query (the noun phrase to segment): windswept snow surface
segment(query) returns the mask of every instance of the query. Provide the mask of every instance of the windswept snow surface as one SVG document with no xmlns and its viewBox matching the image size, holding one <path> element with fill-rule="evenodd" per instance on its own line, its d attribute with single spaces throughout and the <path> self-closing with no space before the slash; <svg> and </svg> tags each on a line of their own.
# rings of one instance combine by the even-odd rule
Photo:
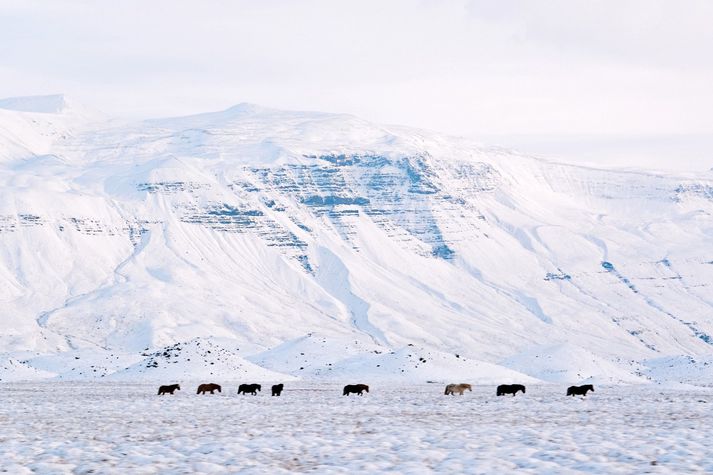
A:
<svg viewBox="0 0 713 475">
<path fill-rule="evenodd" d="M 104 383 L 1 383 L 0 426 L 0 470 L 15 474 L 154 473 L 381 473 L 580 473 L 615 474 L 651 473 L 660 474 L 706 473 L 713 472 L 712 390 L 663 390 L 652 385 L 599 387 L 585 398 L 564 396 L 564 386 L 528 386 L 527 394 L 514 397 L 495 397 L 495 387 L 477 387 L 461 396 L 444 396 L 442 385 L 371 385 L 368 395 L 343 397 L 339 385 L 288 383 L 280 398 L 265 394 L 237 396 L 237 385 L 225 385 L 221 394 L 196 396 L 195 385 L 183 384 L 174 396 L 156 396 L 156 385 Z"/>
<path fill-rule="evenodd" d="M 560 164 L 433 133 L 393 126 L 378 126 L 349 115 L 272 110 L 248 104 L 194 116 L 125 123 L 111 121 L 63 96 L 0 100 L 0 378 L 4 381 L 23 379 L 161 379 L 215 374 L 224 377 L 335 379 L 349 375 L 414 382 L 455 378 L 477 381 L 638 382 L 650 380 L 711 385 L 710 372 L 699 364 L 713 349 L 713 176 L 597 169 Z M 655 363 L 673 358 L 670 372 Z"/>
</svg>

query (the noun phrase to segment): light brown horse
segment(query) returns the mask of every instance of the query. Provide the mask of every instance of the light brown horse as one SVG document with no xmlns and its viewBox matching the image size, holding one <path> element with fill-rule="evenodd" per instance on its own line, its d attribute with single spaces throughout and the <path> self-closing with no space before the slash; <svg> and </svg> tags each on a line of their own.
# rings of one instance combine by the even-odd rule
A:
<svg viewBox="0 0 713 475">
<path fill-rule="evenodd" d="M 472 388 L 470 384 L 462 383 L 460 384 L 448 384 L 445 389 L 445 395 L 452 395 L 457 393 L 462 396 L 464 392 L 467 388 L 467 390 L 472 392 Z"/>
<path fill-rule="evenodd" d="M 217 384 L 211 383 L 206 383 L 208 384 L 203 384 L 199 385 L 197 390 L 197 394 L 205 394 L 208 390 L 212 395 L 216 389 L 220 394 L 221 390 L 221 386 Z"/>
</svg>

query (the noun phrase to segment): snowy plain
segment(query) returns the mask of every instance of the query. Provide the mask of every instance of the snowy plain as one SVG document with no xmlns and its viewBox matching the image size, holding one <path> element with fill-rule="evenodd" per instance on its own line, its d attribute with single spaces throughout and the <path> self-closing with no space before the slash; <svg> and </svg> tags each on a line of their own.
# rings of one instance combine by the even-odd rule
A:
<svg viewBox="0 0 713 475">
<path fill-rule="evenodd" d="M 341 386 L 335 383 L 288 383 L 281 397 L 271 397 L 267 386 L 256 396 L 237 396 L 237 384 L 224 384 L 222 394 L 199 396 L 195 394 L 196 384 L 185 382 L 175 396 L 156 396 L 156 385 L 129 383 L 32 382 L 0 384 L 0 470 L 13 474 L 166 473 L 372 473 L 388 471 L 396 473 L 544 473 L 653 474 L 710 473 L 713 469 L 713 391 L 699 388 L 671 389 L 654 385 L 600 386 L 585 398 L 564 396 L 564 385 L 530 385 L 526 395 L 496 397 L 494 386 L 478 386 L 461 396 L 444 396 L 441 384 L 408 385 L 372 384 L 369 395 L 341 397 Z"/>
</svg>

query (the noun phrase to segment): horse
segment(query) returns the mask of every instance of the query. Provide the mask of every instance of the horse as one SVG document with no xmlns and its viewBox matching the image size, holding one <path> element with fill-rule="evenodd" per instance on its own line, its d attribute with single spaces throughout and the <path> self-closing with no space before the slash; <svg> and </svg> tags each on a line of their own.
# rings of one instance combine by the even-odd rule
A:
<svg viewBox="0 0 713 475">
<path fill-rule="evenodd" d="M 347 396 L 351 393 L 355 393 L 361 396 L 363 395 L 363 391 L 369 392 L 369 386 L 364 384 L 355 384 L 353 385 L 346 385 L 343 390 L 343 396 Z"/>
<path fill-rule="evenodd" d="M 251 393 L 252 395 L 256 395 L 257 391 L 261 391 L 261 385 L 259 384 L 241 384 L 239 387 L 238 394 L 244 394 Z"/>
<path fill-rule="evenodd" d="M 178 384 L 174 384 L 170 385 L 163 385 L 159 387 L 158 391 L 158 395 L 162 395 L 167 393 L 173 395 L 175 390 L 180 390 L 180 385 Z"/>
<path fill-rule="evenodd" d="M 595 392 L 592 384 L 586 384 L 588 385 L 576 386 L 572 386 L 567 389 L 567 396 L 572 396 L 579 395 L 586 396 L 587 392 L 590 391 Z"/>
<path fill-rule="evenodd" d="M 522 391 L 523 395 L 526 393 L 526 389 L 524 385 L 516 384 L 509 385 L 500 385 L 497 387 L 496 396 L 500 396 L 508 394 L 516 395 L 518 391 Z"/>
<path fill-rule="evenodd" d="M 280 383 L 282 384 L 273 385 L 271 389 L 272 393 L 272 396 L 280 396 L 284 388 L 284 384 Z"/>
<path fill-rule="evenodd" d="M 221 390 L 221 386 L 217 384 L 211 383 L 208 383 L 204 384 L 198 385 L 197 394 L 205 394 L 208 390 L 212 395 L 216 389 L 220 394 Z"/>
<path fill-rule="evenodd" d="M 452 395 L 456 393 L 462 396 L 466 389 L 472 392 L 472 388 L 470 384 L 462 383 L 460 384 L 448 384 L 445 389 L 445 395 Z"/>
</svg>

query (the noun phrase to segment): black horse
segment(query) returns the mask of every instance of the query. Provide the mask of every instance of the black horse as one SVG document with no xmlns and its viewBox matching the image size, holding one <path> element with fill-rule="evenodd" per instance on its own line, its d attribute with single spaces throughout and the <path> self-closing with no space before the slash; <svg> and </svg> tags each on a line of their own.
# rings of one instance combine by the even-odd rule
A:
<svg viewBox="0 0 713 475">
<path fill-rule="evenodd" d="M 178 384 L 174 384 L 170 385 L 164 385 L 160 386 L 158 391 L 158 395 L 162 395 L 167 393 L 173 395 L 175 390 L 180 390 L 180 385 Z"/>
<path fill-rule="evenodd" d="M 364 384 L 357 384 L 353 385 L 347 385 L 345 386 L 343 391 L 343 395 L 348 395 L 351 393 L 355 393 L 361 396 L 363 395 L 363 391 L 369 392 L 369 386 Z"/>
<path fill-rule="evenodd" d="M 282 384 L 273 385 L 271 389 L 272 393 L 272 396 L 280 396 L 284 388 L 284 384 L 280 383 Z"/>
<path fill-rule="evenodd" d="M 588 385 L 576 386 L 572 386 L 567 389 L 567 396 L 574 396 L 579 395 L 586 396 L 587 392 L 590 391 L 594 392 L 593 385 L 589 384 Z"/>
<path fill-rule="evenodd" d="M 259 384 L 241 384 L 239 387 L 238 394 L 247 394 L 249 393 L 253 395 L 256 395 L 258 391 L 261 391 L 261 385 Z"/>
<path fill-rule="evenodd" d="M 512 384 L 508 385 L 500 385 L 497 387 L 496 396 L 502 396 L 507 394 L 511 394 L 515 396 L 519 390 L 524 394 L 526 393 L 526 389 L 524 385 L 518 384 Z"/>
</svg>

